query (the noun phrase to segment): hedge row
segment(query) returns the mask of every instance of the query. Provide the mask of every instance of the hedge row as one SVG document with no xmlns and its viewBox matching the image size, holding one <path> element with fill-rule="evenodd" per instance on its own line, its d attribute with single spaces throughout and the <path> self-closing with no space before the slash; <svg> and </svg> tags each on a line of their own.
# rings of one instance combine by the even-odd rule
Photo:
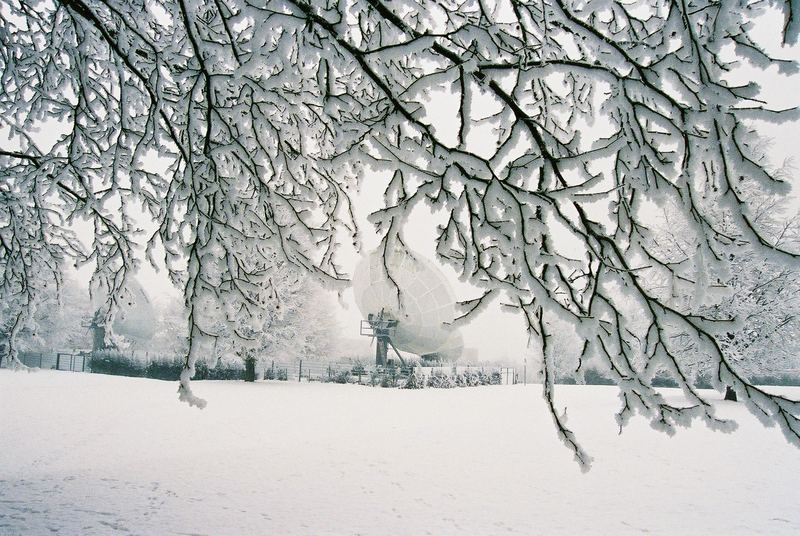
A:
<svg viewBox="0 0 800 536">
<path fill-rule="evenodd" d="M 141 377 L 165 380 L 178 380 L 183 366 L 182 360 L 178 358 L 157 358 L 145 362 L 114 351 L 94 353 L 89 360 L 91 371 L 95 373 L 133 377 Z M 206 363 L 198 361 L 195 366 L 195 373 L 194 380 L 243 380 L 245 376 L 245 369 L 220 365 L 210 369 Z"/>
<path fill-rule="evenodd" d="M 448 374 L 441 371 L 437 371 L 426 377 L 415 372 L 410 375 L 402 387 L 408 389 L 419 389 L 427 387 L 434 388 L 445 388 L 468 387 L 487 385 L 497 385 L 501 384 L 502 378 L 501 373 L 497 371 L 486 373 L 482 371 L 475 371 L 470 370 L 454 374 Z"/>
</svg>

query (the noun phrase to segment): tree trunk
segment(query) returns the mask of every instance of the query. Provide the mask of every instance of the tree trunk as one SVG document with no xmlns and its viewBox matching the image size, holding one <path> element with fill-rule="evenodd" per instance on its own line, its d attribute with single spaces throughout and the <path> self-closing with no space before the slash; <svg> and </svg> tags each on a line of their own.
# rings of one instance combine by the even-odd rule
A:
<svg viewBox="0 0 800 536">
<path fill-rule="evenodd" d="M 249 357 L 245 359 L 245 369 L 244 382 L 254 382 L 256 374 L 255 373 L 255 366 L 256 362 L 255 358 Z"/>
<path fill-rule="evenodd" d="M 731 386 L 727 386 L 726 389 L 725 400 L 732 401 L 738 401 L 737 395 L 733 388 Z"/>
</svg>

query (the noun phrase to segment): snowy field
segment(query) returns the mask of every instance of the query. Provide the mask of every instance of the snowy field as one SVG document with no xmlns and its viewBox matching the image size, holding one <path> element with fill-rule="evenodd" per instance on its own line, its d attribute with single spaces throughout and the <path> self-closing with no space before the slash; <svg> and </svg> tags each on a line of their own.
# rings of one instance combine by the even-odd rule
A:
<svg viewBox="0 0 800 536">
<path fill-rule="evenodd" d="M 568 405 L 569 423 L 595 460 L 592 470 L 584 475 L 558 441 L 540 396 L 540 386 L 407 391 L 332 384 L 197 382 L 194 389 L 210 403 L 201 411 L 176 402 L 176 385 L 154 380 L 47 371 L 29 374 L 0 370 L 0 535 L 89 534 L 194 535 L 289 534 L 664 534 L 800 534 L 800 450 L 789 446 L 777 430 L 763 428 L 736 403 L 720 402 L 719 414 L 739 419 L 740 429 L 729 436 L 695 426 L 671 438 L 651 430 L 641 418 L 619 433 L 612 416 L 618 404 L 614 387 L 558 386 L 559 405 Z"/>
</svg>

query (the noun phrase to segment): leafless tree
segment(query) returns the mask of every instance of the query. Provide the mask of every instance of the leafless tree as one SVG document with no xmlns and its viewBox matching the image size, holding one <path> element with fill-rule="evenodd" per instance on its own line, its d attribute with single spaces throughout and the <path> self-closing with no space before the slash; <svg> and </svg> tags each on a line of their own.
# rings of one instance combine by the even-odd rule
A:
<svg viewBox="0 0 800 536">
<path fill-rule="evenodd" d="M 709 316 L 735 319 L 732 323 L 715 335 L 726 358 L 747 378 L 783 375 L 800 367 L 797 344 L 800 327 L 800 283 L 796 266 L 773 262 L 747 243 L 734 244 L 727 250 L 729 265 L 728 273 L 707 284 L 709 297 L 698 297 L 690 285 L 677 278 L 664 278 L 660 287 L 658 278 L 652 279 L 651 289 L 679 310 L 699 310 Z M 741 185 L 741 197 L 747 201 L 750 216 L 772 244 L 796 251 L 800 246 L 800 216 L 786 199 L 755 190 L 751 185 Z M 652 247 L 673 265 L 691 264 L 692 243 L 685 238 L 692 235 L 691 230 L 677 218 L 673 207 L 665 206 L 662 219 L 652 225 L 654 240 Z M 704 377 L 713 371 L 714 361 L 698 347 L 696 339 L 688 332 L 675 336 L 686 346 L 678 346 L 689 375 Z M 733 237 L 737 234 L 735 228 L 729 228 L 727 220 L 721 215 L 721 228 Z M 730 386 L 726 390 L 726 400 L 737 400 L 735 391 Z M 789 177 L 791 172 L 787 167 L 774 172 L 778 175 Z M 765 152 L 756 149 L 757 159 L 766 164 Z"/>
</svg>

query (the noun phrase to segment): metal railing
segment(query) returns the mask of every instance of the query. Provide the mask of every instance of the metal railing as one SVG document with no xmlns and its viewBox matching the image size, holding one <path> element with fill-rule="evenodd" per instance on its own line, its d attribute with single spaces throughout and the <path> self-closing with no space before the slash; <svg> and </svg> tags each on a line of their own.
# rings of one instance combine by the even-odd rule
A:
<svg viewBox="0 0 800 536">
<path fill-rule="evenodd" d="M 381 320 L 361 320 L 360 327 L 360 335 L 364 336 L 379 337 L 392 337 L 395 333 L 398 322 L 397 320 L 379 319 Z"/>
</svg>

